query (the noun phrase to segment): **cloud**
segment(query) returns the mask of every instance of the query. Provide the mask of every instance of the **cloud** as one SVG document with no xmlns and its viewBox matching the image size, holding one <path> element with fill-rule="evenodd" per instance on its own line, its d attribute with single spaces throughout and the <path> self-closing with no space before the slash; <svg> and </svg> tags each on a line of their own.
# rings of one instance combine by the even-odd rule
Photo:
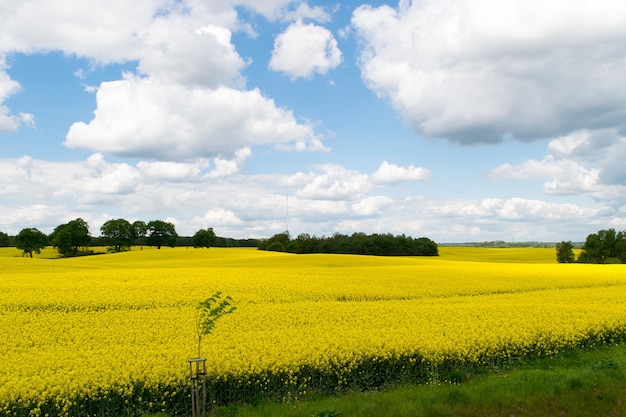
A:
<svg viewBox="0 0 626 417">
<path fill-rule="evenodd" d="M 386 209 L 392 206 L 394 203 L 393 199 L 386 196 L 374 196 L 370 197 L 367 197 L 357 202 L 352 205 L 352 210 L 355 215 L 360 216 L 370 217 L 373 215 L 379 215 L 384 213 Z"/>
<path fill-rule="evenodd" d="M 54 162 L 25 157 L 16 159 L 0 159 L 0 176 L 7 180 L 0 183 L 0 230 L 13 235 L 25 227 L 36 227 L 48 234 L 58 225 L 80 216 L 89 223 L 93 235 L 97 235 L 103 222 L 112 218 L 125 218 L 131 221 L 138 220 L 171 219 L 180 235 L 191 236 L 200 228 L 213 227 L 218 235 L 238 238 L 265 237 L 284 231 L 288 226 L 294 237 L 303 232 L 319 236 L 353 232 L 406 234 L 412 236 L 427 236 L 439 242 L 498 240 L 542 240 L 546 241 L 583 240 L 587 234 L 609 226 L 619 228 L 626 227 L 626 215 L 613 207 L 591 208 L 573 204 L 558 204 L 523 198 L 470 200 L 432 199 L 407 195 L 388 194 L 384 185 L 373 186 L 367 174 L 335 165 L 323 165 L 310 172 L 287 175 L 246 175 L 238 171 L 215 181 L 208 177 L 208 161 L 187 163 L 139 162 L 135 165 L 108 161 L 102 154 L 94 154 L 82 161 Z M 289 185 L 289 196 L 285 194 L 287 181 Z"/>
<path fill-rule="evenodd" d="M 128 62 L 141 59 L 147 51 L 158 45 L 159 39 L 165 49 L 173 44 L 180 46 L 181 37 L 197 46 L 203 33 L 197 32 L 198 37 L 193 39 L 188 35 L 209 24 L 232 29 L 238 27 L 237 14 L 232 5 L 225 2 L 205 2 L 198 0 L 175 2 L 164 0 L 137 0 L 130 3 L 123 0 L 113 0 L 105 3 L 76 0 L 26 0 L 5 6 L 7 10 L 0 12 L 0 23 L 4 35 L 0 40 L 0 51 L 25 53 L 29 54 L 56 50 L 90 59 L 100 64 Z M 208 55 L 203 50 L 196 50 L 189 58 L 194 65 L 200 55 Z M 179 31 L 174 34 L 172 25 L 176 25 Z"/>
<path fill-rule="evenodd" d="M 142 176 L 156 180 L 164 180 L 173 181 L 189 179 L 197 177 L 205 169 L 209 166 L 208 161 L 204 160 L 191 163 L 167 162 L 158 161 L 156 162 L 151 162 L 141 161 L 137 163 L 137 168 Z"/>
<path fill-rule="evenodd" d="M 27 205 L 15 206 L 4 206 L 2 211 L 0 211 L 0 230 L 11 235 L 17 235 L 21 229 L 34 227 L 39 228 L 46 233 L 50 233 L 57 226 L 66 222 L 61 220 L 67 213 L 66 208 L 61 205 L 52 205 L 36 203 Z"/>
<path fill-rule="evenodd" d="M 214 160 L 215 169 L 204 176 L 207 178 L 218 178 L 233 175 L 241 170 L 246 161 L 252 154 L 251 149 L 246 147 L 238 150 L 235 153 L 235 157 L 229 160 L 217 157 Z"/>
<path fill-rule="evenodd" d="M 111 164 L 106 162 L 103 156 L 99 154 L 93 154 L 83 163 L 75 164 L 71 179 L 66 187 L 62 185 L 52 194 L 55 199 L 67 199 L 88 205 L 103 204 L 107 205 L 119 203 L 121 196 L 132 194 L 137 191 L 140 176 L 137 169 L 129 164 L 121 163 Z"/>
<path fill-rule="evenodd" d="M 9 109 L 1 104 L 8 98 L 8 97 L 16 93 L 19 89 L 19 83 L 11 79 L 4 71 L 4 66 L 0 60 L 0 132 L 7 131 L 12 131 L 17 129 L 19 125 L 19 122 L 15 116 L 11 115 Z"/>
<path fill-rule="evenodd" d="M 341 62 L 341 52 L 337 46 L 337 42 L 331 32 L 326 28 L 312 24 L 304 24 L 300 20 L 290 25 L 283 33 L 276 37 L 269 66 L 271 70 L 285 73 L 293 79 L 300 78 L 311 78 L 314 73 L 325 74 L 331 69 L 336 68 Z"/>
<path fill-rule="evenodd" d="M 361 6 L 353 12 L 352 25 L 361 45 L 359 63 L 363 80 L 379 97 L 387 99 L 418 135 L 445 139 L 462 144 L 495 143 L 512 138 L 525 141 L 566 135 L 576 130 L 614 128 L 622 132 L 626 131 L 626 90 L 622 87 L 626 79 L 623 69 L 626 65 L 626 4 L 609 0 L 601 0 L 590 7 L 585 0 L 570 1 L 565 8 L 559 3 L 550 4 L 537 0 L 509 0 L 500 2 L 459 0 L 427 0 L 423 1 L 401 1 L 398 8 Z"/>
<path fill-rule="evenodd" d="M 59 51 L 87 59 L 98 65 L 118 63 L 138 62 L 137 73 L 148 75 L 165 82 L 173 82 L 185 85 L 202 85 L 215 87 L 221 85 L 243 85 L 243 80 L 239 72 L 247 65 L 236 51 L 231 41 L 231 32 L 241 28 L 234 5 L 224 2 L 205 2 L 197 0 L 174 2 L 163 0 L 137 0 L 132 3 L 116 0 L 106 3 L 88 3 L 77 0 L 62 0 L 55 2 L 47 0 L 28 0 L 10 6 L 6 13 L 0 13 L 0 25 L 4 30 L 4 36 L 0 40 L 0 53 L 24 53 L 29 54 L 52 51 Z M 79 77 L 85 76 L 83 70 L 78 70 L 75 74 Z"/>
<path fill-rule="evenodd" d="M 9 52 L 34 53 L 42 51 L 62 50 L 67 53 L 90 58 L 100 63 L 120 62 L 137 58 L 141 45 L 141 40 L 139 36 L 150 23 L 155 12 L 162 2 L 150 0 L 139 0 L 129 7 L 123 1 L 117 0 L 107 3 L 88 3 L 77 0 L 63 0 L 59 2 L 40 0 L 28 0 L 7 6 L 8 10 L 0 14 L 0 23 L 5 34 L 0 42 L 0 50 Z"/>
<path fill-rule="evenodd" d="M 312 126 L 299 123 L 290 111 L 276 106 L 273 100 L 264 97 L 259 90 L 242 91 L 226 87 L 211 89 L 162 83 L 150 78 L 142 78 L 128 74 L 123 80 L 102 83 L 97 94 L 97 106 L 94 119 L 88 123 L 77 122 L 70 127 L 64 144 L 71 148 L 87 149 L 105 154 L 126 157 L 152 158 L 162 160 L 185 160 L 234 155 L 238 150 L 257 145 L 275 145 L 291 146 L 300 150 L 325 150 Z"/>
<path fill-rule="evenodd" d="M 513 179 L 522 179 L 549 178 L 550 180 L 544 184 L 544 191 L 549 194 L 577 194 L 592 191 L 598 183 L 599 173 L 599 169 L 587 169 L 578 162 L 570 160 L 556 159 L 551 154 L 540 161 L 530 160 L 518 165 L 504 164 L 491 171 L 490 175 L 493 177 L 499 177 Z"/>
<path fill-rule="evenodd" d="M 428 179 L 430 176 L 429 170 L 421 167 L 416 167 L 412 165 L 405 167 L 400 166 L 383 161 L 377 171 L 372 174 L 371 178 L 374 183 L 379 184 L 392 184 L 404 181 L 413 180 L 419 181 Z"/>
<path fill-rule="evenodd" d="M 485 240 L 492 240 L 494 236 L 501 235 L 500 239 L 511 240 L 512 238 L 532 240 L 556 241 L 571 238 L 578 235 L 572 239 L 581 240 L 589 232 L 583 232 L 592 224 L 602 224 L 605 220 L 600 209 L 583 207 L 573 204 L 558 204 L 538 200 L 518 198 L 504 199 L 489 198 L 481 200 L 451 200 L 435 204 L 431 202 L 421 202 L 426 207 L 424 211 L 425 217 L 430 219 L 430 227 L 440 228 L 440 233 L 452 232 L 451 227 L 445 225 L 446 219 L 462 234 L 466 234 L 471 230 L 474 235 L 483 235 Z"/>
<path fill-rule="evenodd" d="M 246 66 L 243 60 L 236 51 L 234 46 L 231 42 L 231 33 L 229 29 L 211 24 L 192 26 L 186 24 L 186 16 L 167 17 L 155 19 L 149 31 L 144 36 L 144 46 L 139 63 L 138 72 L 148 75 L 152 78 L 167 83 L 174 83 L 182 85 L 200 85 L 212 87 L 217 87 L 221 85 L 242 85 L 243 81 L 239 72 Z"/>
<path fill-rule="evenodd" d="M 213 228 L 227 226 L 238 226 L 242 224 L 242 222 L 233 211 L 221 208 L 209 209 L 201 216 L 194 217 L 193 222 L 198 224 L 198 230 L 202 228 L 213 227 Z"/>
<path fill-rule="evenodd" d="M 238 150 L 257 145 L 273 146 L 279 150 L 327 151 L 312 125 L 298 121 L 288 109 L 280 108 L 256 89 L 246 90 L 241 72 L 247 64 L 238 54 L 231 38 L 232 31 L 243 27 L 237 16 L 234 2 L 142 0 L 131 3 L 115 0 L 105 6 L 72 0 L 62 0 L 62 4 L 39 0 L 28 0 L 12 6 L 4 13 L 0 13 L 0 23 L 6 35 L 0 38 L 0 53 L 36 53 L 56 50 L 90 60 L 99 65 L 138 62 L 135 73 L 126 73 L 121 80 L 104 82 L 97 88 L 97 107 L 93 121 L 88 123 L 78 122 L 70 127 L 64 145 L 109 155 L 179 161 L 197 158 L 231 158 Z M 33 124 L 34 116 L 27 114 L 13 115 L 1 103 L 19 87 L 0 67 L 0 130 L 15 130 L 21 124 Z M 278 1 L 267 5 L 266 12 L 282 10 L 291 2 Z M 317 9 L 298 2 L 297 11 L 313 13 Z"/>
<path fill-rule="evenodd" d="M 244 5 L 272 21 L 295 21 L 301 19 L 310 19 L 322 23 L 328 22 L 330 19 L 329 13 L 321 6 L 315 6 L 311 7 L 306 1 L 282 0 L 266 0 L 262 1 L 254 0 L 233 0 L 232 3 L 238 5 Z"/>
<path fill-rule="evenodd" d="M 20 84 L 14 80 L 12 80 L 6 72 L 8 68 L 5 59 L 0 52 L 0 133 L 17 130 L 22 123 L 32 127 L 35 120 L 33 114 L 23 113 L 16 115 L 11 114 L 10 109 L 3 104 L 9 97 L 17 93 L 20 89 Z"/>
<path fill-rule="evenodd" d="M 551 140 L 548 144 L 545 157 L 541 160 L 529 160 L 521 164 L 504 164 L 490 171 L 490 177 L 494 178 L 521 179 L 546 179 L 543 189 L 546 194 L 588 194 L 597 200 L 609 205 L 618 207 L 626 203 L 626 198 L 623 194 L 626 189 L 626 167 L 623 162 L 626 158 L 626 137 L 621 135 L 614 129 L 607 129 L 594 131 L 583 130 Z"/>
<path fill-rule="evenodd" d="M 279 12 L 279 20 L 286 21 L 296 21 L 304 19 L 308 19 L 316 21 L 320 23 L 328 23 L 331 19 L 329 14 L 322 6 L 315 6 L 311 7 L 307 2 L 299 2 L 294 10 L 282 9 Z"/>
<path fill-rule="evenodd" d="M 384 204 L 384 209 L 377 212 L 373 209 L 367 217 L 347 216 L 334 225 L 337 232 L 346 233 L 361 231 L 368 233 L 387 233 L 429 237 L 440 243 L 480 242 L 493 240 L 520 241 L 528 240 L 551 241 L 571 240 L 582 241 L 587 234 L 606 226 L 607 218 L 626 222 L 626 216 L 613 213 L 614 217 L 605 216 L 601 210 L 570 204 L 562 204 L 548 203 L 543 201 L 518 198 L 505 199 L 459 200 L 440 200 L 415 197 L 405 197 L 392 200 Z M 367 206 L 365 198 L 361 205 Z"/>
<path fill-rule="evenodd" d="M 371 184 L 367 175 L 347 169 L 335 164 L 326 164 L 318 167 L 324 173 L 320 174 L 313 173 L 309 174 L 310 180 L 300 189 L 296 192 L 296 196 L 306 199 L 317 200 L 352 200 L 360 197 L 368 193 L 371 188 Z M 296 178 L 296 183 L 298 183 L 298 178 Z"/>
<path fill-rule="evenodd" d="M 63 162 L 38 160 L 30 157 L 0 160 L 0 172 L 7 181 L 6 185 L 0 187 L 0 203 L 3 207 L 36 206 L 44 204 L 55 207 L 65 207 L 66 213 L 70 211 L 84 213 L 84 209 L 98 204 L 111 205 L 120 204 L 128 197 L 132 197 L 140 185 L 140 175 L 135 167 L 123 163 L 113 164 L 107 163 L 102 155 L 94 154 L 84 161 Z"/>
</svg>

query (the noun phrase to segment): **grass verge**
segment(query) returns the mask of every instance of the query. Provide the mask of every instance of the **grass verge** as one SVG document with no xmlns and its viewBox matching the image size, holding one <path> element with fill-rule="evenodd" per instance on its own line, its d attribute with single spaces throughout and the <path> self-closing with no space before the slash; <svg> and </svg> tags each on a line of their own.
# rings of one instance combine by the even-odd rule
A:
<svg viewBox="0 0 626 417">
<path fill-rule="evenodd" d="M 207 413 L 210 417 L 357 417 L 482 416 L 558 416 L 595 417 L 602 416 L 615 417 L 626 416 L 626 344 L 609 347 L 601 347 L 587 351 L 572 351 L 557 357 L 529 361 L 510 369 L 498 369 L 457 384 L 418 385 L 405 385 L 374 392 L 356 392 L 335 396 L 310 397 L 303 401 L 285 403 L 263 402 L 253 405 L 232 406 L 216 408 Z"/>
</svg>

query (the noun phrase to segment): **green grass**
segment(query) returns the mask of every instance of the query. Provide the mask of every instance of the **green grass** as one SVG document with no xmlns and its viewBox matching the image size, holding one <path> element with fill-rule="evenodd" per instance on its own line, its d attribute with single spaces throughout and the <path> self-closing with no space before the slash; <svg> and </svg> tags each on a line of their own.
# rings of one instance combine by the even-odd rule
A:
<svg viewBox="0 0 626 417">
<path fill-rule="evenodd" d="M 585 352 L 574 351 L 558 357 L 527 362 L 508 370 L 497 369 L 459 384 L 448 384 L 413 386 L 400 386 L 376 392 L 354 393 L 335 396 L 310 397 L 306 400 L 285 403 L 265 402 L 254 405 L 230 406 L 213 409 L 207 415 L 213 417 L 366 417 L 475 416 L 562 416 L 589 417 L 608 416 L 613 417 L 626 416 L 626 345 L 610 347 L 603 347 Z"/>
</svg>

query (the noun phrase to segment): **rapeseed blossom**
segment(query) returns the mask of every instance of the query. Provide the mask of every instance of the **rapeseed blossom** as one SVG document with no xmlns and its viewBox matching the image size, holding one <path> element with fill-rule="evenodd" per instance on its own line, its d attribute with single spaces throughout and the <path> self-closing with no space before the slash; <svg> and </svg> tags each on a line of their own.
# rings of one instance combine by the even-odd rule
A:
<svg viewBox="0 0 626 417">
<path fill-rule="evenodd" d="M 116 415 L 122 410 L 177 413 L 186 406 L 188 375 L 187 360 L 196 353 L 195 315 L 197 302 L 218 291 L 231 296 L 238 310 L 219 322 L 210 337 L 203 339 L 212 403 L 239 401 L 261 393 L 287 399 L 317 390 L 335 390 L 353 386 L 369 386 L 404 373 L 417 382 L 434 380 L 447 365 L 485 366 L 528 355 L 549 355 L 586 345 L 624 340 L 626 332 L 626 278 L 621 265 L 566 265 L 546 262 L 546 252 L 507 251 L 507 262 L 498 262 L 494 253 L 477 250 L 483 262 L 472 262 L 468 249 L 442 248 L 439 258 L 386 258 L 344 255 L 295 255 L 234 248 L 191 249 L 169 248 L 69 259 L 21 258 L 16 250 L 1 249 L 0 258 L 0 415 Z"/>
</svg>

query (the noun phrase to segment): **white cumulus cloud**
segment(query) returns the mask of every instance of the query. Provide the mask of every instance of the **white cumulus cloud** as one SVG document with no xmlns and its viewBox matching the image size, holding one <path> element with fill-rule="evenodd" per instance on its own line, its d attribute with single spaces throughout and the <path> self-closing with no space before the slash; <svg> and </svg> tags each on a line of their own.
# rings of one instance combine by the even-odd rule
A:
<svg viewBox="0 0 626 417">
<path fill-rule="evenodd" d="M 300 19 L 311 19 L 322 23 L 330 20 L 329 13 L 321 6 L 311 6 L 307 1 L 291 0 L 265 0 L 261 1 L 255 0 L 231 0 L 232 5 L 244 5 L 272 21 L 294 21 Z"/>
<path fill-rule="evenodd" d="M 164 84 L 152 79 L 127 75 L 123 80 L 102 83 L 97 94 L 97 106 L 94 119 L 88 123 L 78 122 L 71 125 L 64 144 L 71 148 L 81 148 L 115 156 L 152 158 L 166 160 L 186 160 L 202 157 L 231 156 L 241 149 L 257 145 L 276 145 L 293 146 L 303 150 L 319 150 L 324 149 L 312 126 L 299 123 L 289 110 L 277 107 L 272 100 L 263 96 L 259 90 L 242 91 L 226 87 L 211 89 L 170 84 Z"/>
<path fill-rule="evenodd" d="M 297 21 L 289 26 L 285 31 L 276 37 L 269 66 L 271 70 L 285 73 L 293 79 L 300 78 L 311 78 L 314 73 L 325 74 L 331 69 L 336 68 L 341 62 L 341 52 L 333 35 L 328 29 L 314 24 L 305 24 L 301 21 Z"/>
<path fill-rule="evenodd" d="M 187 163 L 174 162 L 156 161 L 151 162 L 141 161 L 137 163 L 137 167 L 142 176 L 143 176 L 157 180 L 169 180 L 171 181 L 188 179 L 196 177 L 205 169 L 209 166 L 208 161 L 202 160 L 197 162 Z"/>
<path fill-rule="evenodd" d="M 428 179 L 430 177 L 430 173 L 428 169 L 421 167 L 417 167 L 410 165 L 407 167 L 400 166 L 383 161 L 377 171 L 372 174 L 371 178 L 374 183 L 379 184 L 392 184 L 404 181 L 413 180 L 419 181 Z"/>
<path fill-rule="evenodd" d="M 232 171 L 232 167 L 224 170 L 224 161 L 234 156 L 237 151 L 257 145 L 271 146 L 278 150 L 327 151 L 312 124 L 300 122 L 289 109 L 279 107 L 257 89 L 247 89 L 241 72 L 248 63 L 238 53 L 232 41 L 232 31 L 245 29 L 246 25 L 239 20 L 237 8 L 246 2 L 208 2 L 200 0 L 140 0 L 133 2 L 114 0 L 106 4 L 71 0 L 27 0 L 17 3 L 0 5 L 0 27 L 4 28 L 0 40 L 0 54 L 21 53 L 31 54 L 58 51 L 104 65 L 114 63 L 137 65 L 136 70 L 126 73 L 120 80 L 103 82 L 97 87 L 87 87 L 91 91 L 97 91 L 94 118 L 89 122 L 75 122 L 67 132 L 65 145 L 114 156 L 176 161 L 219 157 L 220 172 Z M 7 76 L 3 60 L 0 69 L 0 131 L 16 130 L 20 124 L 34 125 L 34 115 L 23 113 L 14 116 L 3 103 L 20 85 Z M 265 4 L 262 9 L 267 16 L 288 11 L 314 15 L 323 20 L 323 11 L 304 2 L 276 1 Z M 255 11 L 260 5 L 249 4 Z"/>
<path fill-rule="evenodd" d="M 186 16 L 180 16 L 172 17 L 168 16 L 155 20 L 150 29 L 144 36 L 145 45 L 139 62 L 138 71 L 160 81 L 185 85 L 203 85 L 211 87 L 216 87 L 220 85 L 242 84 L 240 72 L 246 64 L 236 51 L 234 46 L 231 42 L 231 33 L 229 29 L 211 24 L 201 25 L 199 22 L 197 27 L 186 25 Z"/>
<path fill-rule="evenodd" d="M 352 200 L 364 195 L 371 189 L 371 183 L 367 175 L 333 164 L 326 164 L 319 167 L 324 173 L 318 174 L 311 174 L 311 178 L 309 182 L 296 192 L 296 196 L 306 199 L 319 200 Z"/>
<path fill-rule="evenodd" d="M 237 28 L 237 15 L 232 5 L 225 2 L 206 2 L 198 0 L 188 0 L 177 2 L 166 0 L 137 0 L 130 3 L 124 0 L 113 0 L 106 2 L 87 2 L 80 0 L 25 0 L 18 2 L 4 2 L 0 7 L 0 25 L 3 29 L 3 34 L 0 38 L 0 51 L 11 52 L 32 53 L 57 50 L 87 58 L 102 64 L 142 59 L 147 50 L 157 45 L 160 40 L 166 48 L 180 40 L 173 32 L 171 25 L 177 23 L 180 36 L 186 36 L 189 32 L 210 24 L 228 28 Z M 206 53 L 200 49 L 193 52 L 193 57 Z"/>
<path fill-rule="evenodd" d="M 11 79 L 7 73 L 6 74 L 7 67 L 5 59 L 0 50 L 0 133 L 17 130 L 22 123 L 30 126 L 34 126 L 34 115 L 26 113 L 21 113 L 17 115 L 11 114 L 10 109 L 3 104 L 9 97 L 17 93 L 20 89 L 20 84 L 16 81 Z"/>
<path fill-rule="evenodd" d="M 0 230 L 15 235 L 21 227 L 36 227 L 48 234 L 59 224 L 80 216 L 90 224 L 93 235 L 97 235 L 99 226 L 108 219 L 119 218 L 134 220 L 172 219 L 181 235 L 192 235 L 200 228 L 213 227 L 218 235 L 232 237 L 268 237 L 287 228 L 296 236 L 300 233 L 322 236 L 336 233 L 386 233 L 426 236 L 442 242 L 524 239 L 549 241 L 580 240 L 587 234 L 610 225 L 621 229 L 626 223 L 626 217 L 618 210 L 607 208 L 591 208 L 573 204 L 560 204 L 521 198 L 488 198 L 479 200 L 429 199 L 423 197 L 386 195 L 384 186 L 376 187 L 376 196 L 367 174 L 336 165 L 324 165 L 311 172 L 292 175 L 264 174 L 248 175 L 238 172 L 215 181 L 207 177 L 207 161 L 179 164 L 155 162 L 140 162 L 135 165 L 108 161 L 102 154 L 93 154 L 85 160 L 64 162 L 45 161 L 29 157 L 0 159 L 0 176 L 7 180 L 0 182 Z M 286 195 L 287 181 L 290 192 Z"/>
<path fill-rule="evenodd" d="M 374 196 L 370 197 L 367 197 L 357 202 L 352 205 L 352 209 L 354 213 L 359 216 L 367 216 L 378 215 L 383 214 L 384 211 L 394 204 L 394 200 L 386 196 Z"/>
<path fill-rule="evenodd" d="M 422 1 L 401 1 L 397 8 L 360 6 L 353 13 L 352 24 L 362 45 L 359 63 L 363 80 L 379 96 L 388 100 L 417 134 L 462 143 L 496 143 L 506 139 L 532 140 L 565 135 L 580 129 L 626 128 L 626 74 L 623 70 L 626 61 L 626 3 L 609 0 L 600 0 L 591 4 L 585 0 L 546 3 L 540 0 L 504 0 L 495 2 L 487 0 L 426 0 Z"/>
<path fill-rule="evenodd" d="M 197 229 L 211 227 L 235 226 L 243 224 L 242 222 L 233 211 L 221 208 L 209 209 L 201 216 L 194 217 L 193 222 L 199 225 Z"/>
<path fill-rule="evenodd" d="M 504 164 L 497 167 L 490 172 L 491 178 L 524 179 L 545 179 L 544 192 L 548 194 L 589 194 L 596 199 L 610 205 L 620 206 L 626 202 L 622 192 L 626 191 L 626 167 L 623 162 L 626 158 L 626 137 L 622 136 L 614 129 L 607 129 L 594 131 L 586 130 L 579 131 L 552 140 L 548 143 L 545 157 L 540 160 L 529 160 L 519 164 Z"/>
</svg>

